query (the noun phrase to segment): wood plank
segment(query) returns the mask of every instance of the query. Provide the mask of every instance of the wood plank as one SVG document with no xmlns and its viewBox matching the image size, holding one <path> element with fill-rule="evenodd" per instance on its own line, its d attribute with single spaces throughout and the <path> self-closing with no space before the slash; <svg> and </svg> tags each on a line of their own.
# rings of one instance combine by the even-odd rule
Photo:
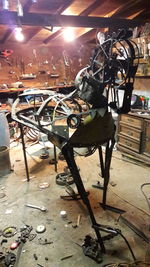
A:
<svg viewBox="0 0 150 267">
<path fill-rule="evenodd" d="M 66 10 L 75 0 L 69 0 L 64 2 L 66 3 L 60 7 L 55 13 L 56 14 L 60 14 Z"/>
<path fill-rule="evenodd" d="M 104 3 L 102 2 L 106 0 L 101 1 L 101 2 L 98 0 L 97 0 L 93 3 L 79 14 L 79 16 L 87 16 L 98 7 L 102 5 L 100 4 Z"/>
<path fill-rule="evenodd" d="M 74 3 L 74 0 L 70 0 L 68 1 L 58 9 L 55 13 L 56 14 L 61 14 L 73 1 Z M 26 43 L 32 39 L 35 35 L 41 31 L 41 28 L 38 29 L 40 30 L 36 30 L 32 33 L 33 34 L 29 36 L 26 42 Z M 47 42 L 51 41 L 51 37 L 53 40 L 52 35 L 55 39 L 55 36 L 57 36 L 55 32 L 54 34 L 49 36 L 48 39 L 49 37 L 49 41 Z M 61 30 L 60 33 L 58 34 L 61 34 Z"/>
<path fill-rule="evenodd" d="M 89 42 L 94 39 L 95 39 L 96 33 L 97 33 L 97 29 L 93 29 L 89 31 L 84 34 L 83 34 L 76 39 L 77 42 L 82 42 L 80 43 Z"/>
<path fill-rule="evenodd" d="M 28 13 L 33 3 L 33 1 L 32 0 L 28 0 L 23 7 L 23 13 Z"/>
<path fill-rule="evenodd" d="M 136 0 L 132 0 L 129 2 L 127 2 L 120 7 L 115 13 L 112 17 L 117 17 L 126 18 L 130 16 L 135 14 L 144 8 L 150 8 L 150 2 L 146 1 L 148 0 L 143 0 L 142 2 L 138 0 L 134 1 Z"/>
<path fill-rule="evenodd" d="M 133 18 L 136 19 L 144 19 L 142 18 L 149 20 L 150 22 L 150 10 L 148 9 L 144 9 L 142 12 L 135 17 Z"/>
<path fill-rule="evenodd" d="M 84 16 L 62 15 L 41 14 L 31 13 L 27 13 L 29 14 L 24 14 L 24 16 L 20 17 L 20 22 L 22 25 L 33 26 L 40 26 L 42 27 L 47 26 L 51 26 L 56 27 L 54 26 L 67 27 L 76 27 L 97 28 L 103 28 L 111 26 L 111 25 L 123 27 L 126 25 L 126 27 L 133 27 L 141 25 L 145 23 L 147 21 L 143 20 L 132 20 L 115 18 L 91 17 Z M 9 11 L 2 11 L 0 14 L 0 24 L 5 25 L 16 25 L 18 21 L 18 16 L 17 12 Z"/>
<path fill-rule="evenodd" d="M 97 0 L 89 6 L 83 11 L 78 15 L 81 16 L 88 16 L 91 12 L 92 11 L 97 8 L 100 4 L 99 0 Z M 46 44 L 57 37 L 61 35 L 62 31 L 62 29 L 59 30 L 55 33 L 52 35 L 51 35 L 42 42 Z"/>
<path fill-rule="evenodd" d="M 29 40 L 30 41 L 35 35 L 41 31 L 41 28 L 36 28 L 35 30 L 33 29 L 30 33 L 30 35 L 29 33 L 27 37 L 26 35 L 25 41 L 22 43 L 27 44 Z"/>
<path fill-rule="evenodd" d="M 111 16 L 113 17 L 122 17 L 125 12 L 127 11 L 127 12 L 131 10 L 132 10 L 133 7 L 137 4 L 138 0 L 134 1 L 136 0 L 130 0 L 132 1 L 128 1 L 123 4 L 115 13 L 115 14 Z"/>
</svg>

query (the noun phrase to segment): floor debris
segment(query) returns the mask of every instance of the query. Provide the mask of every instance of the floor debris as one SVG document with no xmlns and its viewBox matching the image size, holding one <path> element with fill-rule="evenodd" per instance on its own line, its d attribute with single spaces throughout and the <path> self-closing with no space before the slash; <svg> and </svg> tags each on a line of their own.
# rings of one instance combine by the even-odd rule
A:
<svg viewBox="0 0 150 267">
<path fill-rule="evenodd" d="M 46 227 L 43 225 L 38 225 L 36 229 L 36 232 L 39 233 L 44 233 L 46 231 Z"/>
<path fill-rule="evenodd" d="M 65 260 L 72 257 L 74 255 L 70 255 L 66 256 L 62 258 L 61 257 L 61 261 Z"/>
<path fill-rule="evenodd" d="M 42 182 L 44 183 L 41 183 L 37 186 L 41 189 L 45 189 L 49 187 L 51 185 L 47 182 Z"/>
</svg>

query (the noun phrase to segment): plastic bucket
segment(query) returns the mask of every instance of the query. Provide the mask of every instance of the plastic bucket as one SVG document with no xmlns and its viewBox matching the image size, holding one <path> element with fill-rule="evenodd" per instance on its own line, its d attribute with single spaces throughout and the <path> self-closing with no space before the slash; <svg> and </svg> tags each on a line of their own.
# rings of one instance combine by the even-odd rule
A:
<svg viewBox="0 0 150 267">
<path fill-rule="evenodd" d="M 10 173 L 11 167 L 9 153 L 9 148 L 6 146 L 0 146 L 0 176 L 2 176 L 6 175 Z"/>
<path fill-rule="evenodd" d="M 5 112 L 0 111 L 0 146 L 5 146 L 9 147 L 10 145 L 10 140 L 9 127 L 8 122 L 6 117 Z"/>
</svg>

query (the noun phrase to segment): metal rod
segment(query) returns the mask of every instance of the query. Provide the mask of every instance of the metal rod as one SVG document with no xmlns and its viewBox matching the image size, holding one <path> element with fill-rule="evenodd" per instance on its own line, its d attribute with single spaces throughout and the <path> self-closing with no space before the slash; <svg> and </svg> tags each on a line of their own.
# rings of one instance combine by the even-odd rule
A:
<svg viewBox="0 0 150 267">
<path fill-rule="evenodd" d="M 74 180 L 75 183 L 79 193 L 83 201 L 86 206 L 89 213 L 90 218 L 92 223 L 92 227 L 93 227 L 97 237 L 98 242 L 100 245 L 102 252 L 105 253 L 105 247 L 99 230 L 95 227 L 97 224 L 97 223 L 88 198 L 80 175 L 79 172 L 78 168 L 75 161 L 74 156 L 73 148 L 69 147 L 66 145 L 62 148 L 62 152 L 64 156 Z"/>
<path fill-rule="evenodd" d="M 102 151 L 102 147 L 101 146 L 98 148 L 99 154 L 100 163 L 101 171 L 101 175 L 103 179 L 104 177 L 104 164 Z"/>
<path fill-rule="evenodd" d="M 28 165 L 27 161 L 26 150 L 25 146 L 24 137 L 23 128 L 21 124 L 19 124 L 20 132 L 21 133 L 22 145 L 24 157 L 25 168 L 26 170 L 27 181 L 29 182 L 30 181 L 29 174 Z"/>
<path fill-rule="evenodd" d="M 106 202 L 107 191 L 110 175 L 110 167 L 112 155 L 113 148 L 115 143 L 115 139 L 113 138 L 107 142 L 105 157 L 105 164 L 104 179 L 104 186 L 103 195 L 103 199 L 102 203 L 105 208 Z M 111 141 L 111 146 L 110 144 Z"/>
</svg>

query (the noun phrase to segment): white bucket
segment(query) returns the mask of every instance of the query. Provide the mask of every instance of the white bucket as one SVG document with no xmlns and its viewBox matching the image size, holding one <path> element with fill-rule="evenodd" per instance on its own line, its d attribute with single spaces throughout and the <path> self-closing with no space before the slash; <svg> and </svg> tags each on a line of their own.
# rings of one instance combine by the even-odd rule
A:
<svg viewBox="0 0 150 267">
<path fill-rule="evenodd" d="M 10 145 L 10 138 L 9 127 L 8 123 L 5 113 L 6 112 L 0 111 L 0 146 L 5 146 L 9 147 Z"/>
<path fill-rule="evenodd" d="M 6 175 L 10 173 L 11 169 L 10 159 L 9 154 L 9 148 L 6 146 L 0 146 L 0 177 Z"/>
</svg>

